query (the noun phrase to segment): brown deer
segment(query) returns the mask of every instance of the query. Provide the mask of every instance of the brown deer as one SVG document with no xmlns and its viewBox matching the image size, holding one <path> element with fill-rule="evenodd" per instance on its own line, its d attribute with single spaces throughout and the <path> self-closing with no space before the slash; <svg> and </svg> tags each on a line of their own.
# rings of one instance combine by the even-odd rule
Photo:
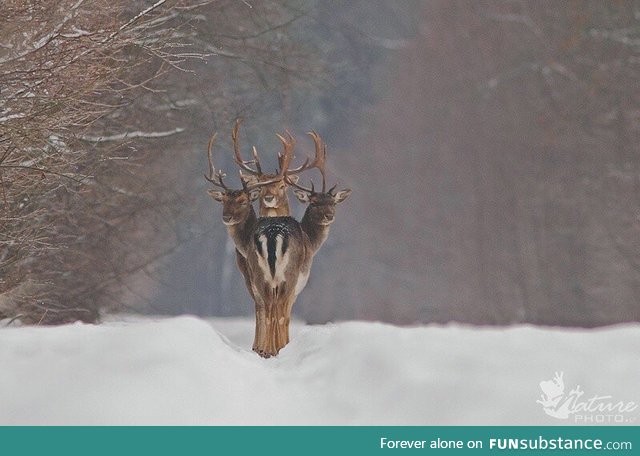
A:
<svg viewBox="0 0 640 456">
<path fill-rule="evenodd" d="M 320 248 L 328 236 L 330 224 L 335 220 L 335 206 L 339 203 L 347 199 L 351 193 L 351 189 L 344 189 L 335 193 L 336 184 L 326 192 L 326 173 L 325 169 L 326 157 L 326 146 L 316 132 L 312 130 L 309 134 L 314 140 L 316 152 L 315 158 L 312 165 L 320 171 L 322 178 L 322 188 L 321 192 L 315 192 L 313 182 L 311 182 L 311 188 L 305 188 L 292 181 L 288 182 L 295 187 L 294 194 L 300 202 L 309 204 L 301 221 L 301 227 L 309 239 L 311 247 L 314 253 Z"/>
<path fill-rule="evenodd" d="M 230 189 L 224 182 L 225 173 L 214 168 L 212 156 L 212 148 L 217 135 L 214 133 L 208 143 L 208 175 L 204 176 L 206 180 L 224 191 L 209 189 L 208 192 L 211 197 L 223 205 L 223 222 L 226 226 L 229 235 L 235 244 L 237 264 L 243 276 L 248 290 L 255 302 L 256 301 L 246 263 L 247 252 L 251 245 L 251 234 L 258 220 L 252 202 L 259 198 L 261 186 L 273 184 L 272 183 L 281 180 L 283 175 L 275 176 L 270 180 L 249 184 L 242 180 L 242 190 Z"/>
<path fill-rule="evenodd" d="M 283 160 L 293 158 L 291 157 L 287 158 L 284 153 L 278 155 L 279 170 L 275 174 L 263 173 L 256 147 L 252 147 L 253 160 L 246 161 L 242 158 L 238 139 L 239 135 L 239 129 L 243 119 L 237 119 L 232 132 L 232 136 L 234 151 L 234 158 L 235 162 L 241 169 L 241 179 L 248 184 L 252 185 L 257 183 L 270 182 L 260 187 L 259 206 L 259 217 L 290 216 L 290 209 L 287 191 L 289 182 L 297 183 L 298 179 L 298 174 L 311 167 L 308 160 L 300 167 L 286 170 L 287 181 L 281 177 L 278 181 L 275 177 L 282 176 L 283 166 Z M 282 136 L 277 135 L 281 141 L 290 143 L 292 148 L 296 144 L 291 135 L 287 132 L 289 138 L 287 142 Z M 251 168 L 252 163 L 256 168 Z"/>
<path fill-rule="evenodd" d="M 223 192 L 210 190 L 209 194 L 223 205 L 223 220 L 236 246 L 238 263 L 256 307 L 256 326 L 253 350 L 265 358 L 275 355 L 289 342 L 289 326 L 291 310 L 297 296 L 306 285 L 313 257 L 328 235 L 329 225 L 334 221 L 335 205 L 348 197 L 351 191 L 346 190 L 333 194 L 334 187 L 325 193 L 325 169 L 326 148 L 322 146 L 319 136 L 312 132 L 316 146 L 316 157 L 311 163 L 307 160 L 304 166 L 308 169 L 315 167 L 322 173 L 323 181 L 322 192 L 316 193 L 313 188 L 308 189 L 289 182 L 300 190 L 296 194 L 300 200 L 309 203 L 301 224 L 289 216 L 265 217 L 258 219 L 250 203 L 259 197 L 259 188 L 278 179 L 288 179 L 286 172 L 291 161 L 294 142 L 290 136 L 289 141 L 278 135 L 285 149 L 280 158 L 280 171 L 273 179 L 250 185 L 243 181 L 243 190 L 230 190 L 223 182 L 224 174 L 214 168 L 211 155 L 211 150 L 215 135 L 210 139 L 208 152 L 209 162 L 209 176 L 204 177 L 215 186 L 223 188 Z"/>
<path fill-rule="evenodd" d="M 310 270 L 312 258 L 328 237 L 330 226 L 335 219 L 335 209 L 337 204 L 347 199 L 351 195 L 352 189 L 344 189 L 335 193 L 336 185 L 326 192 L 326 174 L 325 170 L 326 148 L 318 134 L 313 131 L 309 133 L 313 138 L 316 149 L 316 157 L 313 163 L 314 167 L 318 168 L 322 177 L 322 192 L 315 192 L 313 181 L 311 183 L 311 188 L 306 188 L 295 183 L 289 182 L 295 187 L 294 194 L 300 202 L 309 204 L 300 223 L 305 239 L 305 246 L 310 257 L 299 282 L 297 294 L 305 287 Z"/>
<path fill-rule="evenodd" d="M 232 138 L 235 163 L 241 168 L 240 175 L 242 183 L 252 188 L 257 186 L 260 190 L 258 196 L 254 198 L 259 200 L 259 217 L 278 217 L 290 215 L 290 208 L 287 193 L 289 183 L 298 181 L 298 174 L 305 170 L 313 168 L 317 159 L 312 162 L 306 160 L 301 166 L 291 169 L 287 168 L 293 157 L 293 150 L 296 142 L 287 130 L 288 140 L 276 133 L 276 135 L 284 147 L 283 153 L 278 153 L 278 160 L 279 168 L 276 174 L 263 173 L 256 146 L 252 147 L 253 160 L 245 161 L 241 155 L 239 141 L 239 130 L 243 119 L 236 119 L 232 134 Z M 236 263 L 244 277 L 250 293 L 255 302 L 255 297 L 247 278 L 246 254 L 236 249 Z M 252 163 L 256 169 L 251 168 Z"/>
<path fill-rule="evenodd" d="M 252 284 L 252 275 L 247 266 L 246 258 L 253 247 L 251 240 L 253 231 L 258 221 L 256 214 L 251 203 L 259 198 L 261 188 L 283 180 L 291 160 L 294 143 L 291 137 L 288 141 L 283 137 L 278 135 L 284 146 L 284 151 L 280 156 L 279 160 L 281 167 L 279 172 L 270 178 L 250 184 L 241 179 L 242 185 L 242 190 L 230 189 L 224 182 L 225 175 L 221 170 L 216 170 L 213 164 L 212 149 L 217 135 L 213 134 L 209 141 L 208 150 L 208 161 L 209 173 L 204 176 L 206 180 L 224 191 L 209 189 L 208 194 L 215 200 L 223 204 L 223 222 L 226 226 L 228 233 L 236 246 L 236 258 L 237 264 L 244 278 L 248 290 L 256 305 L 257 322 L 263 322 L 262 318 L 264 305 L 258 305 L 264 301 L 255 294 L 255 288 Z M 256 336 L 253 349 L 261 353 L 257 346 L 257 341 L 266 338 L 261 334 L 265 324 L 256 324 Z"/>
<path fill-rule="evenodd" d="M 326 149 L 317 133 L 311 132 L 316 146 L 316 157 L 309 167 L 318 168 L 322 175 L 323 183 L 321 192 L 315 192 L 313 186 L 309 190 L 290 181 L 297 189 L 295 193 L 299 200 L 309 204 L 300 223 L 291 217 L 278 217 L 260 218 L 252 231 L 254 248 L 248 249 L 247 264 L 256 301 L 258 333 L 256 337 L 258 353 L 265 357 L 276 355 L 289 341 L 289 327 L 291 311 L 296 298 L 306 285 L 310 272 L 313 258 L 328 236 L 330 224 L 335 220 L 335 206 L 350 196 L 351 190 L 347 189 L 334 193 L 335 186 L 326 192 L 325 171 Z"/>
</svg>

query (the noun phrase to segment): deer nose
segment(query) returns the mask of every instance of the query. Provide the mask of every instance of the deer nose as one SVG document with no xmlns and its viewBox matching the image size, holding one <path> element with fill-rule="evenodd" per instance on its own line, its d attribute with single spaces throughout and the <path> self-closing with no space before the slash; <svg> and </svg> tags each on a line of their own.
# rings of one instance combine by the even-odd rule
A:
<svg viewBox="0 0 640 456">
<path fill-rule="evenodd" d="M 223 222 L 226 223 L 230 222 L 232 220 L 232 216 L 228 215 L 223 215 Z"/>
<path fill-rule="evenodd" d="M 271 202 L 273 201 L 275 197 L 272 195 L 266 195 L 265 194 L 264 199 L 267 202 Z"/>
<path fill-rule="evenodd" d="M 332 222 L 334 221 L 334 217 L 336 216 L 332 215 L 325 215 L 324 220 L 328 222 Z"/>
</svg>

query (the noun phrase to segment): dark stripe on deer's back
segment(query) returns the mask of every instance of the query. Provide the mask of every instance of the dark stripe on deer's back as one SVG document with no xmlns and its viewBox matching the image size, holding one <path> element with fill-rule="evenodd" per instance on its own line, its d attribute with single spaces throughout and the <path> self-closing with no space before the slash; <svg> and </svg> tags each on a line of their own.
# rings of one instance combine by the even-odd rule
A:
<svg viewBox="0 0 640 456">
<path fill-rule="evenodd" d="M 273 278 L 275 275 L 275 269 L 277 254 L 276 249 L 276 245 L 277 239 L 280 234 L 274 234 L 276 235 L 271 235 L 267 237 L 267 257 L 270 271 Z"/>
</svg>

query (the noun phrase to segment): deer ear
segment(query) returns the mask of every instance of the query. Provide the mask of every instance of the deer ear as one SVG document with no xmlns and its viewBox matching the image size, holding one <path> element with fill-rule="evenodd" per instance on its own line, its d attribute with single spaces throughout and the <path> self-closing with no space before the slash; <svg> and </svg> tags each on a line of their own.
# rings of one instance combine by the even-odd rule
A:
<svg viewBox="0 0 640 456">
<path fill-rule="evenodd" d="M 300 202 L 305 203 L 309 203 L 310 201 L 309 194 L 306 192 L 298 189 L 294 189 L 294 193 L 296 197 Z"/>
<path fill-rule="evenodd" d="M 258 183 L 258 179 L 256 176 L 249 174 L 245 174 L 241 172 L 240 173 L 240 179 L 248 185 L 253 185 L 257 183 Z"/>
<path fill-rule="evenodd" d="M 250 201 L 252 201 L 252 202 L 258 199 L 260 195 L 260 189 L 255 189 L 250 191 L 249 196 Z"/>
<path fill-rule="evenodd" d="M 290 183 L 295 184 L 298 182 L 299 178 L 299 176 L 295 175 L 291 175 L 293 176 L 287 176 L 286 178 Z"/>
<path fill-rule="evenodd" d="M 223 201 L 224 193 L 219 191 L 211 190 L 209 188 L 208 193 L 214 200 L 221 202 Z"/>
<path fill-rule="evenodd" d="M 336 204 L 341 202 L 345 200 L 349 197 L 353 190 L 349 189 L 345 189 L 340 191 L 339 191 L 335 194 L 334 199 L 334 200 Z"/>
</svg>

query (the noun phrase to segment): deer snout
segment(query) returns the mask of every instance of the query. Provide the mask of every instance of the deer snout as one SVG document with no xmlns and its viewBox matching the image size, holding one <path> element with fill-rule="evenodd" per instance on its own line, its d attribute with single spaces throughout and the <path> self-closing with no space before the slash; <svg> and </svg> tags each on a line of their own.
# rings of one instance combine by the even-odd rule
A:
<svg viewBox="0 0 640 456">
<path fill-rule="evenodd" d="M 231 224 L 233 219 L 234 218 L 230 215 L 223 215 L 222 219 L 224 224 Z"/>
<path fill-rule="evenodd" d="M 277 203 L 276 198 L 274 195 L 268 195 L 270 194 L 263 196 L 263 201 L 266 206 L 269 207 L 275 207 L 276 203 Z"/>
<path fill-rule="evenodd" d="M 325 216 L 324 214 L 323 222 L 326 224 L 332 223 L 334 220 L 335 219 L 335 215 L 333 214 L 326 214 Z"/>
</svg>

